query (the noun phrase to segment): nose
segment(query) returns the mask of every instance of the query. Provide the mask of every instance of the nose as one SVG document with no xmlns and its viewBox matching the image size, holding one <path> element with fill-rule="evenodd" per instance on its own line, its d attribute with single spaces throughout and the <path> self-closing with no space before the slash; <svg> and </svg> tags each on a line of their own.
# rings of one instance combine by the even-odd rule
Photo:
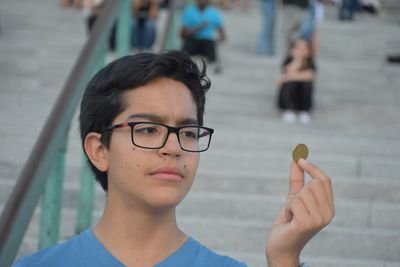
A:
<svg viewBox="0 0 400 267">
<path fill-rule="evenodd" d="M 164 155 L 180 156 L 182 154 L 182 150 L 180 145 L 178 137 L 178 133 L 174 132 L 170 132 L 167 137 L 167 138 L 163 147 L 159 149 L 159 152 Z"/>
</svg>

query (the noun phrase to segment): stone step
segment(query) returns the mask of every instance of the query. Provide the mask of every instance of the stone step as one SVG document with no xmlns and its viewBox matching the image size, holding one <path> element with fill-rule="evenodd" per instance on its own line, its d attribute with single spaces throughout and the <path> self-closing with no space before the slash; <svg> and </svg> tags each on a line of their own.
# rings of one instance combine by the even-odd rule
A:
<svg viewBox="0 0 400 267">
<path fill-rule="evenodd" d="M 264 151 L 268 151 L 273 155 L 286 154 L 291 151 L 296 143 L 292 143 L 297 139 L 297 142 L 305 142 L 308 146 L 310 150 L 310 156 L 319 155 L 340 157 L 343 154 L 356 157 L 391 157 L 396 158 L 400 156 L 400 138 L 389 139 L 378 137 L 371 137 L 361 136 L 356 139 L 352 136 L 348 136 L 344 134 L 321 134 L 321 130 L 313 126 L 307 127 L 286 127 L 273 122 L 267 123 L 262 122 L 257 125 L 245 122 L 242 124 L 238 124 L 237 129 L 233 130 L 215 123 L 215 131 L 212 139 L 211 150 L 236 151 L 248 150 L 257 152 Z M 207 120 L 207 126 L 209 121 L 213 123 L 213 120 Z"/>
<path fill-rule="evenodd" d="M 342 136 L 356 140 L 360 137 L 370 138 L 375 137 L 384 138 L 392 142 L 397 146 L 398 138 L 397 129 L 400 122 L 397 123 L 398 118 L 397 113 L 390 113 L 394 116 L 393 120 L 386 120 L 382 117 L 383 120 L 368 120 L 369 116 L 377 116 L 375 107 L 370 110 L 368 106 L 361 109 L 359 113 L 353 113 L 354 106 L 348 105 L 345 108 L 342 106 L 340 111 L 333 107 L 323 107 L 318 111 L 312 114 L 313 120 L 310 125 L 303 125 L 299 123 L 291 124 L 286 124 L 281 121 L 279 112 L 275 110 L 272 102 L 263 110 L 258 110 L 254 108 L 243 107 L 241 114 L 233 113 L 231 109 L 221 106 L 213 106 L 209 100 L 209 105 L 205 115 L 205 123 L 211 127 L 218 128 L 244 128 L 268 130 L 273 132 L 277 129 L 281 129 L 280 134 L 284 131 L 290 136 L 303 131 L 317 135 L 323 135 L 340 138 Z M 352 120 L 360 119 L 359 124 L 351 124 Z M 338 120 L 337 116 L 341 116 L 344 120 Z M 242 111 L 250 110 L 250 112 L 244 112 Z M 235 104 L 240 106 L 240 102 Z M 384 108 L 379 109 L 384 111 Z"/>
<path fill-rule="evenodd" d="M 222 168 L 237 169 L 245 170 L 249 172 L 267 172 L 287 174 L 289 169 L 289 165 L 291 161 L 291 152 L 288 151 L 287 155 L 272 155 L 267 151 L 257 153 L 251 152 L 234 153 L 222 151 L 209 151 L 207 157 L 202 157 L 202 167 L 213 170 Z M 398 175 L 397 167 L 398 165 L 398 159 L 385 159 L 361 157 L 360 159 L 348 156 L 335 157 L 333 156 L 313 156 L 313 161 L 323 170 L 332 177 L 346 176 L 359 177 L 383 177 L 397 179 Z M 387 169 L 382 168 L 386 165 Z M 378 171 L 377 167 L 380 167 Z"/>
<path fill-rule="evenodd" d="M 194 190 L 180 206 L 178 210 L 179 217 L 195 217 L 200 212 L 206 218 L 236 220 L 255 220 L 265 222 L 273 222 L 276 216 L 285 199 L 283 193 L 280 196 L 272 194 L 261 195 L 241 193 L 226 193 L 222 194 L 218 192 L 213 193 L 209 192 L 197 192 L 195 188 Z M 337 213 L 331 226 L 354 228 L 383 229 L 399 234 L 400 222 L 400 209 L 396 203 L 377 202 L 371 203 L 364 201 L 351 201 L 336 197 L 336 207 Z"/>
<path fill-rule="evenodd" d="M 315 85 L 315 103 L 319 109 L 325 107 L 329 107 L 334 104 L 336 108 L 345 106 L 351 104 L 353 108 L 356 106 L 365 106 L 369 108 L 376 106 L 376 108 L 383 106 L 387 108 L 391 106 L 396 106 L 396 100 L 398 93 L 396 85 L 391 86 L 387 86 L 387 82 L 380 80 L 380 78 L 365 81 L 363 82 L 372 84 L 368 87 L 358 82 L 358 86 L 355 86 L 349 89 L 349 83 L 355 82 L 355 80 L 349 81 L 336 77 L 333 75 L 329 75 L 332 81 L 320 74 L 317 78 Z M 258 85 L 252 84 L 243 79 L 239 82 L 233 81 L 213 82 L 213 86 L 208 97 L 209 102 L 214 103 L 226 102 L 231 103 L 224 108 L 231 108 L 233 112 L 238 102 L 242 105 L 246 103 L 253 103 L 247 108 L 263 109 L 270 104 L 275 109 L 275 100 L 278 90 L 276 83 L 279 74 L 274 73 L 270 73 L 262 78 L 258 78 L 263 85 Z M 237 89 L 233 89 L 235 85 Z"/>
</svg>

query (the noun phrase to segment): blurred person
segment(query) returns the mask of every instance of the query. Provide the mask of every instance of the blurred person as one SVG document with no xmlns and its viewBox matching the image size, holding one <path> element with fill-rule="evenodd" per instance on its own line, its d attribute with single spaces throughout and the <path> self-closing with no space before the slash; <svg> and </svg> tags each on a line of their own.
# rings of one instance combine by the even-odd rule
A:
<svg viewBox="0 0 400 267">
<path fill-rule="evenodd" d="M 132 11 L 131 36 L 131 48 L 136 49 L 140 51 L 146 50 L 150 50 L 153 45 L 155 41 L 156 35 L 156 21 L 158 16 L 159 8 L 160 4 L 158 0 L 133 0 Z"/>
<path fill-rule="evenodd" d="M 354 18 L 354 13 L 361 8 L 361 5 L 359 0 L 342 0 L 342 1 L 339 8 L 338 15 L 338 19 L 342 21 L 352 21 Z"/>
<path fill-rule="evenodd" d="M 391 54 L 387 56 L 386 61 L 389 63 L 400 63 L 400 53 L 396 54 Z"/>
<path fill-rule="evenodd" d="M 86 20 L 87 29 L 90 34 L 92 30 L 97 19 L 100 14 L 101 10 L 104 6 L 104 5 L 107 0 L 83 0 L 83 13 Z M 116 39 L 116 28 L 115 23 L 114 25 L 109 38 L 109 48 L 111 51 L 115 51 Z"/>
<path fill-rule="evenodd" d="M 231 8 L 231 0 L 211 0 L 211 3 L 212 5 L 220 7 L 221 9 L 228 10 Z"/>
<path fill-rule="evenodd" d="M 235 9 L 248 10 L 250 8 L 251 2 L 250 0 L 231 0 L 232 3 L 231 4 Z"/>
<path fill-rule="evenodd" d="M 308 13 L 300 28 L 299 38 L 306 39 L 311 45 L 311 54 L 314 60 L 316 60 L 318 55 L 319 50 L 318 29 L 324 18 L 324 3 L 330 3 L 329 0 L 310 0 L 309 12 Z"/>
<path fill-rule="evenodd" d="M 362 5 L 362 10 L 375 15 L 379 13 L 381 9 L 381 4 L 379 0 L 360 0 L 360 4 Z"/>
<path fill-rule="evenodd" d="M 160 8 L 163 9 L 167 9 L 169 6 L 169 2 L 171 1 L 167 0 L 161 0 L 160 4 Z"/>
<path fill-rule="evenodd" d="M 290 48 L 289 53 L 283 63 L 282 69 L 282 73 L 278 81 L 278 106 L 282 111 L 282 118 L 284 122 L 291 123 L 296 122 L 297 116 L 301 123 L 311 123 L 311 116 L 310 114 L 312 107 L 313 82 L 315 77 L 316 67 L 312 58 L 310 48 L 310 43 L 304 39 L 297 39 L 292 42 Z"/>
<path fill-rule="evenodd" d="M 82 4 L 82 0 L 61 0 L 60 2 L 63 7 L 70 7 L 81 8 L 83 3 Z"/>
<path fill-rule="evenodd" d="M 217 43 L 225 41 L 225 31 L 223 25 L 223 19 L 222 15 L 218 9 L 209 4 L 209 0 L 195 0 L 195 3 L 186 6 L 182 15 L 182 21 L 181 36 L 183 40 L 183 45 L 182 50 L 193 56 L 202 56 L 206 58 L 207 62 L 214 65 L 214 73 L 220 73 L 222 69 L 217 52 Z"/>
<path fill-rule="evenodd" d="M 282 49 L 283 54 L 287 53 L 288 46 L 292 41 L 301 37 L 301 27 L 306 18 L 310 11 L 310 0 L 281 0 L 282 6 L 282 17 L 281 21 L 280 42 L 280 46 L 283 50 Z"/>
<path fill-rule="evenodd" d="M 262 29 L 257 41 L 256 50 L 257 54 L 266 54 L 271 55 L 275 53 L 275 47 L 274 28 L 276 13 L 276 0 L 260 0 L 260 8 L 263 16 Z"/>
</svg>

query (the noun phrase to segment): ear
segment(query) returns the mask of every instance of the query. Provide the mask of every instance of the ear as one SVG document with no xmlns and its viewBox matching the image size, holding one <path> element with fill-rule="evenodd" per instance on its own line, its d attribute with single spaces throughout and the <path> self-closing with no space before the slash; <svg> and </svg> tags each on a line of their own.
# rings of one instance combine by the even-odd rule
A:
<svg viewBox="0 0 400 267">
<path fill-rule="evenodd" d="M 85 139 L 84 146 L 85 151 L 88 157 L 91 162 L 99 171 L 106 172 L 108 169 L 109 164 L 108 163 L 108 150 L 101 142 L 100 137 L 101 139 L 101 134 L 93 132 L 90 132 L 86 137 Z"/>
</svg>

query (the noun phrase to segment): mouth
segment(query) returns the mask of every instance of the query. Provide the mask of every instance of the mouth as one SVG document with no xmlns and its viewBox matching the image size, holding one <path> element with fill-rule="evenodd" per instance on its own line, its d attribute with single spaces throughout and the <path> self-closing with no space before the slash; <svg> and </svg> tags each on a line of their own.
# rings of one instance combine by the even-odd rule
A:
<svg viewBox="0 0 400 267">
<path fill-rule="evenodd" d="M 177 168 L 174 168 L 165 167 L 158 169 L 150 174 L 152 175 L 151 176 L 159 180 L 168 181 L 173 181 L 178 182 L 183 180 L 184 178 L 184 176 L 182 172 Z"/>
</svg>

